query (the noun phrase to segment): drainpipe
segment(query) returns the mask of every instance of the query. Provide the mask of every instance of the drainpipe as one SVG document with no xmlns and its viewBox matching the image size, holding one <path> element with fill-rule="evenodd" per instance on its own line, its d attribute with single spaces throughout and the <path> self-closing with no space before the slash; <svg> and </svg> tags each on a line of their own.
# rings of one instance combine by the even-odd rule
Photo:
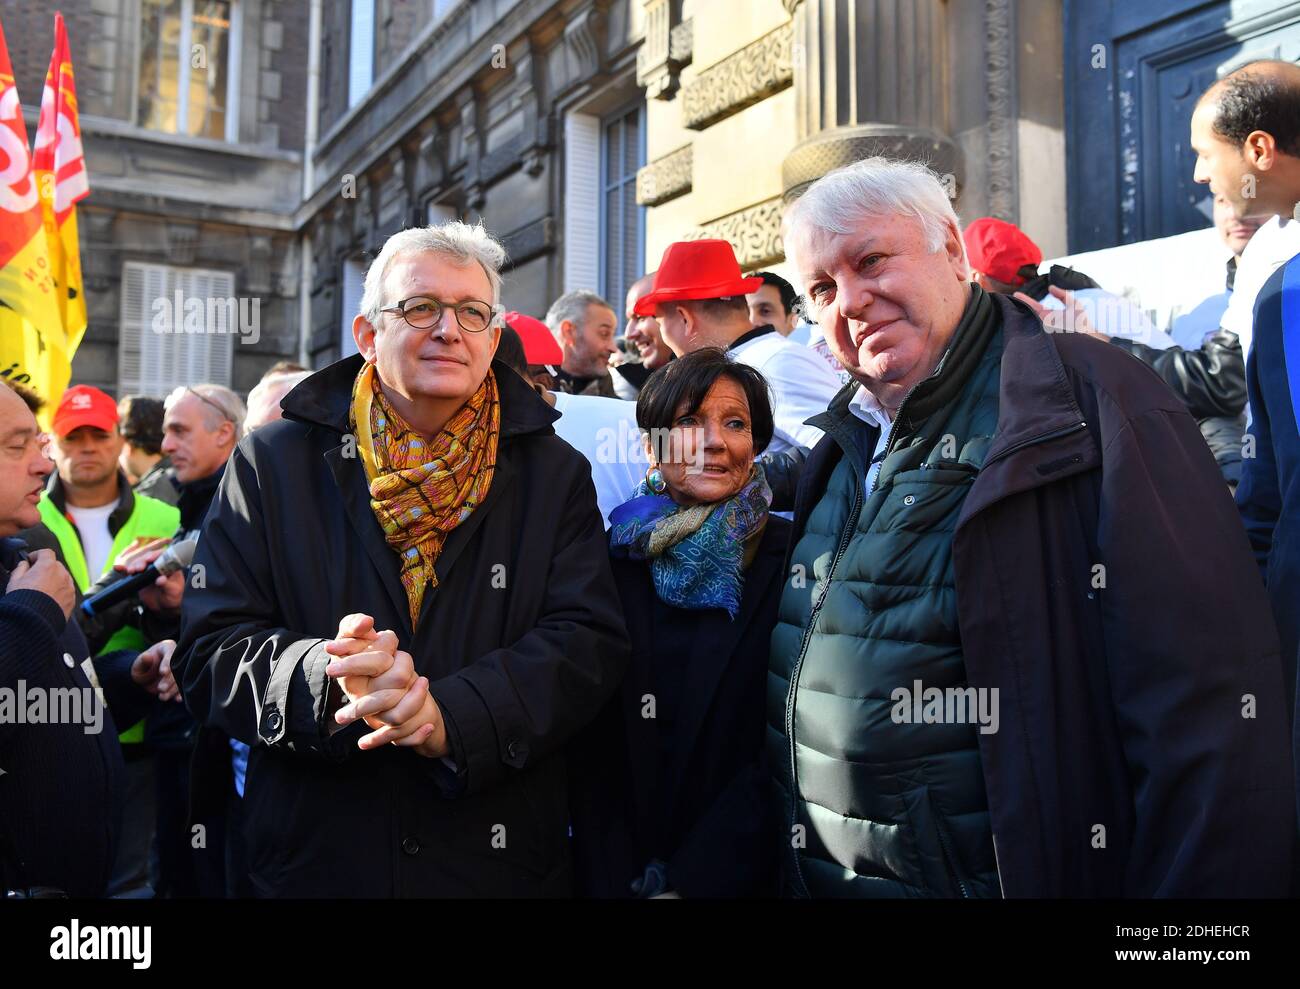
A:
<svg viewBox="0 0 1300 989">
<path fill-rule="evenodd" d="M 322 0 L 310 0 L 309 21 L 308 62 L 301 201 L 305 202 L 314 188 L 314 153 L 318 130 Z M 310 341 L 312 332 L 311 313 L 311 292 L 314 275 L 311 242 L 305 230 L 300 237 L 300 312 L 299 363 L 310 368 Z"/>
</svg>

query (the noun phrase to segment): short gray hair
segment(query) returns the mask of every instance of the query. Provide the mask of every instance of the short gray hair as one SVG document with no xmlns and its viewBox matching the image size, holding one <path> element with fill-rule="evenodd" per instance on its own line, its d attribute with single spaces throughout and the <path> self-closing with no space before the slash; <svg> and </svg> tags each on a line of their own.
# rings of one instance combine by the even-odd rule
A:
<svg viewBox="0 0 1300 989">
<path fill-rule="evenodd" d="M 200 404 L 204 411 L 204 420 L 210 432 L 219 427 L 222 417 L 234 425 L 236 442 L 242 437 L 244 423 L 247 413 L 245 404 L 234 391 L 224 386 L 208 383 L 186 386 L 179 386 L 172 391 L 164 401 L 164 410 L 168 411 L 189 393 L 194 392 L 201 400 Z"/>
<path fill-rule="evenodd" d="M 587 290 L 576 290 L 564 294 L 552 304 L 545 317 L 545 321 L 552 334 L 558 338 L 561 323 L 566 320 L 580 326 L 584 323 L 589 307 L 594 305 L 609 309 L 617 314 L 616 310 L 597 293 Z"/>
<path fill-rule="evenodd" d="M 248 410 L 245 426 L 249 432 L 269 421 L 268 414 L 276 410 L 281 400 L 295 387 L 314 372 L 305 370 L 298 372 L 284 372 L 266 376 L 250 391 L 247 404 Z"/>
<path fill-rule="evenodd" d="M 477 262 L 487 275 L 491 288 L 491 303 L 494 307 L 500 304 L 502 281 L 500 271 L 506 260 L 505 248 L 485 230 L 481 224 L 470 225 L 457 220 L 440 225 L 408 228 L 390 236 L 366 272 L 359 313 L 373 325 L 377 324 L 383 302 L 384 279 L 393 260 L 398 257 L 428 253 L 443 256 L 461 267 Z"/>
<path fill-rule="evenodd" d="M 948 195 L 938 175 L 922 163 L 875 156 L 832 170 L 813 183 L 787 211 L 784 222 L 784 236 L 789 260 L 795 261 L 799 229 L 809 226 L 842 235 L 854 232 L 866 217 L 905 214 L 915 216 L 922 224 L 930 252 L 941 251 L 950 223 L 960 236 L 961 226 Z"/>
</svg>

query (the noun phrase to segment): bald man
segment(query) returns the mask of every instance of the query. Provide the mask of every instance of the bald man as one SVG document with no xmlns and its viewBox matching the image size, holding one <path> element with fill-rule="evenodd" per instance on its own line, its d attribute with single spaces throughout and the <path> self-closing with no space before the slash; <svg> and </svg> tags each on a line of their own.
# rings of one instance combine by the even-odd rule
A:
<svg viewBox="0 0 1300 989">
<path fill-rule="evenodd" d="M 634 311 L 637 301 L 652 290 L 655 271 L 644 275 L 630 286 L 625 298 L 625 339 L 636 347 L 640 363 L 627 362 L 614 368 L 613 376 L 616 396 L 633 402 L 638 397 L 640 388 L 649 375 L 673 359 L 674 355 L 662 338 L 658 321 L 654 316 L 637 316 Z"/>
<path fill-rule="evenodd" d="M 1232 297 L 1222 325 L 1240 328 L 1254 338 L 1247 350 L 1246 380 L 1252 420 L 1243 450 L 1243 469 L 1236 500 L 1270 596 L 1277 624 L 1293 722 L 1295 717 L 1297 660 L 1300 649 L 1300 430 L 1300 385 L 1293 391 L 1288 369 L 1300 368 L 1300 320 L 1284 318 L 1284 308 L 1296 312 L 1300 297 L 1300 222 L 1293 218 L 1300 200 L 1300 67 L 1286 62 L 1255 62 L 1212 85 L 1200 100 L 1192 120 L 1193 145 L 1198 153 L 1196 179 L 1227 200 L 1238 217 L 1270 217 L 1243 251 Z M 1238 306 L 1243 289 L 1250 295 Z"/>
</svg>

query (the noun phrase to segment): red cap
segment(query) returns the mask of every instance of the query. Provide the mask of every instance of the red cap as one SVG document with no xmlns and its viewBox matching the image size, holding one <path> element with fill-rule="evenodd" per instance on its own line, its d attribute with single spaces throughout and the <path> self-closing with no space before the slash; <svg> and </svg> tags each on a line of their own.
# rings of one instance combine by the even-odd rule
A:
<svg viewBox="0 0 1300 989">
<path fill-rule="evenodd" d="M 55 435 L 65 437 L 80 426 L 92 426 L 111 433 L 120 420 L 115 401 L 104 392 L 91 386 L 78 385 L 67 389 L 64 393 L 55 412 L 52 424 Z"/>
<path fill-rule="evenodd" d="M 550 365 L 557 366 L 563 363 L 563 350 L 545 323 L 531 316 L 514 311 L 504 313 L 503 319 L 519 336 L 523 346 L 526 362 L 530 365 Z"/>
<path fill-rule="evenodd" d="M 739 296 L 755 292 L 764 284 L 760 277 L 744 278 L 730 242 L 717 238 L 671 243 L 663 255 L 662 262 L 655 276 L 652 290 L 635 302 L 634 313 L 639 316 L 654 316 L 657 304 L 673 301 L 697 300 Z"/>
<path fill-rule="evenodd" d="M 1026 280 L 1017 272 L 1025 265 L 1033 265 L 1036 269 L 1043 259 L 1041 249 L 1022 231 L 1014 225 L 992 217 L 984 217 L 974 221 L 965 228 L 964 239 L 970 267 L 1003 283 L 1019 286 Z"/>
</svg>

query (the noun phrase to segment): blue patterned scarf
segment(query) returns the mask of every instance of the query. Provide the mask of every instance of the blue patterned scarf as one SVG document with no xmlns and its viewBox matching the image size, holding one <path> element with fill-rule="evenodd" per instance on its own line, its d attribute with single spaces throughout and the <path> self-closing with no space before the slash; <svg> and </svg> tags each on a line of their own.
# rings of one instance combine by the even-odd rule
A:
<svg viewBox="0 0 1300 989">
<path fill-rule="evenodd" d="M 745 542 L 763 528 L 767 518 L 772 495 L 761 466 L 755 464 L 746 485 L 733 497 L 712 505 L 682 507 L 665 494 L 653 494 L 643 480 L 631 499 L 610 513 L 610 539 L 611 557 L 639 560 L 649 559 L 652 578 L 659 598 L 668 605 L 692 610 L 725 609 L 733 621 L 740 607 Z"/>
</svg>

